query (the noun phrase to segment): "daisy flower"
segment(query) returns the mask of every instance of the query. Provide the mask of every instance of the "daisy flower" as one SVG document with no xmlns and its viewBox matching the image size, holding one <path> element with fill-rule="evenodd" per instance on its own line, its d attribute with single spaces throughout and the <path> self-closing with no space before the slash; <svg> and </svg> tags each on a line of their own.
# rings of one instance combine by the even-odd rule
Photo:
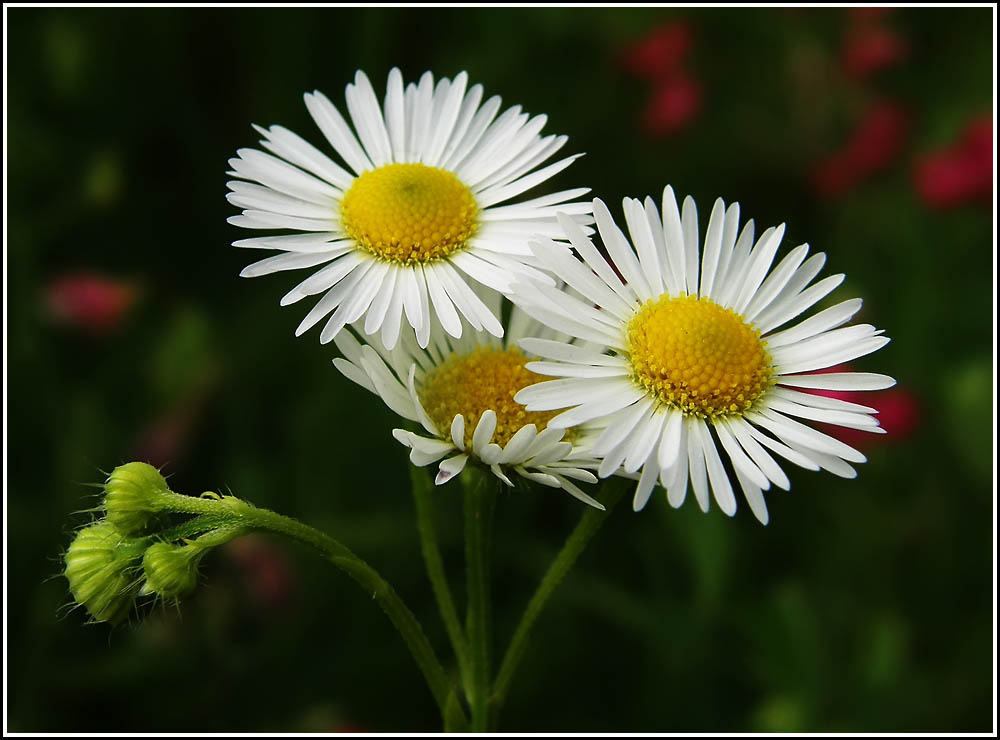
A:
<svg viewBox="0 0 1000 740">
<path fill-rule="evenodd" d="M 842 326 L 861 308 L 861 299 L 846 300 L 787 326 L 842 283 L 842 273 L 814 282 L 826 259 L 822 252 L 807 258 L 808 244 L 795 247 L 771 270 L 785 227 L 769 228 L 755 241 L 753 221 L 739 231 L 739 207 L 716 200 L 700 251 L 696 205 L 689 196 L 680 213 L 671 187 L 664 190 L 661 216 L 653 200 L 624 199 L 624 211 L 632 242 L 618 229 L 603 201 L 594 200 L 596 224 L 613 263 L 606 261 L 585 234 L 569 218 L 560 219 L 580 260 L 564 245 L 545 240 L 533 247 L 540 261 L 581 294 L 583 301 L 544 284 L 515 284 L 514 297 L 531 316 L 571 336 L 609 346 L 607 354 L 582 350 L 541 338 L 524 338 L 519 346 L 546 359 L 527 364 L 528 370 L 556 378 L 521 390 L 514 398 L 535 413 L 567 408 L 549 421 L 550 429 L 599 422 L 605 427 L 590 451 L 603 459 L 597 472 L 601 478 L 616 473 L 639 477 L 632 508 L 643 509 L 657 481 L 666 489 L 669 502 L 676 507 L 683 503 L 689 483 L 701 508 L 708 511 L 710 491 L 719 507 L 730 516 L 737 510 L 733 486 L 720 454 L 720 444 L 753 513 L 764 524 L 769 519 L 762 492 L 773 484 L 788 490 L 789 481 L 773 454 L 807 469 L 824 469 L 848 479 L 857 475 L 851 464 L 867 459 L 848 445 L 797 420 L 802 419 L 881 433 L 872 408 L 807 392 L 885 389 L 895 383 L 889 376 L 859 372 L 813 373 L 876 351 L 890 341 L 871 325 Z"/>
<path fill-rule="evenodd" d="M 597 482 L 596 476 L 586 468 L 596 468 L 598 462 L 587 452 L 588 429 L 548 426 L 555 412 L 530 412 L 512 399 L 517 391 L 544 378 L 524 368 L 530 359 L 515 344 L 529 332 L 556 342 L 561 336 L 513 307 L 504 341 L 484 332 L 465 331 L 460 338 L 453 338 L 434 321 L 427 348 L 419 347 L 412 332 L 404 332 L 399 343 L 390 351 L 374 336 L 369 344 L 361 345 L 349 331 L 341 332 L 334 340 L 344 356 L 333 362 L 346 377 L 377 395 L 399 416 L 421 424 L 427 435 L 394 428 L 393 437 L 411 449 L 410 461 L 420 467 L 441 461 L 435 481 L 439 486 L 460 473 L 471 458 L 485 465 L 505 484 L 512 487 L 511 471 L 531 481 L 562 489 L 593 507 L 605 508 L 571 481 Z M 481 299 L 499 316 L 501 295 L 480 290 Z"/>
<path fill-rule="evenodd" d="M 501 322 L 470 287 L 469 280 L 505 293 L 514 276 L 550 280 L 533 267 L 527 238 L 534 234 L 560 238 L 556 207 L 584 223 L 591 223 L 589 202 L 567 202 L 589 191 L 584 187 L 502 205 L 564 170 L 579 154 L 537 169 L 566 143 L 567 136 L 539 135 L 547 116 L 530 116 L 515 105 L 498 116 L 502 100 L 495 95 L 484 102 L 482 85 L 469 86 L 466 73 L 435 82 L 430 71 L 405 87 L 399 69 L 389 72 L 385 98 L 381 105 L 367 77 L 360 70 L 344 94 L 353 130 L 328 98 L 318 91 L 304 94 L 305 106 L 344 166 L 283 126 L 255 127 L 267 152 L 246 148 L 231 160 L 229 202 L 245 210 L 228 222 L 248 229 L 296 231 L 238 240 L 233 246 L 280 252 L 246 267 L 240 275 L 253 277 L 296 268 L 314 271 L 280 300 L 282 306 L 323 294 L 296 329 L 297 337 L 328 316 L 319 341 L 330 342 L 345 325 L 363 320 L 365 334 L 379 333 L 386 348 L 396 346 L 403 316 L 416 333 L 421 348 L 428 345 L 432 314 L 453 338 L 462 335 L 461 315 L 475 329 L 502 336 Z"/>
</svg>

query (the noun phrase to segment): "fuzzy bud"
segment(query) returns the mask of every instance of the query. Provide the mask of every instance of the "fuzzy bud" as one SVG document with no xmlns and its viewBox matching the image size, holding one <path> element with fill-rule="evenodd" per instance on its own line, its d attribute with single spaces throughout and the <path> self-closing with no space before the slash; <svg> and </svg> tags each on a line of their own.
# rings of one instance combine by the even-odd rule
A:
<svg viewBox="0 0 1000 740">
<path fill-rule="evenodd" d="M 198 580 L 198 565 L 206 550 L 194 544 L 176 545 L 164 542 L 150 545 L 143 558 L 143 565 L 146 581 L 142 588 L 142 594 L 155 594 L 166 599 L 177 600 L 188 595 L 195 590 Z"/>
<path fill-rule="evenodd" d="M 86 609 L 95 620 L 115 624 L 127 617 L 134 604 L 140 585 L 138 570 L 142 553 L 142 545 L 125 537 L 114 527 L 103 521 L 80 530 L 66 552 L 64 574 L 69 582 L 69 589 L 75 601 Z"/>
<path fill-rule="evenodd" d="M 161 501 L 162 494 L 170 490 L 165 479 L 154 466 L 141 462 L 131 462 L 114 468 L 105 485 L 105 499 L 106 519 L 109 524 L 123 534 L 138 535 L 144 533 L 162 509 Z"/>
</svg>

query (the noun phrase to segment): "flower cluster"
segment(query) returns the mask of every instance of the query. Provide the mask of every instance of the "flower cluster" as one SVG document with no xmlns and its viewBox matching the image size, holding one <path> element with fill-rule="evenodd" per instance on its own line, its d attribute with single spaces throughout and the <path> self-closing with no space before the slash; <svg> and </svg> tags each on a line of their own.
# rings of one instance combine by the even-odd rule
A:
<svg viewBox="0 0 1000 740">
<path fill-rule="evenodd" d="M 623 200 L 627 237 L 602 200 L 577 201 L 587 187 L 517 200 L 567 167 L 573 156 L 542 166 L 566 141 L 566 136 L 541 136 L 546 116 L 531 117 L 515 105 L 502 113 L 498 96 L 482 102 L 482 86 L 469 86 L 465 73 L 435 82 L 430 72 L 408 86 L 393 68 L 381 102 L 362 71 L 345 90 L 348 119 L 319 91 L 305 95 L 306 106 L 340 163 L 284 127 L 257 128 L 265 150 L 241 149 L 231 164 L 230 202 L 245 210 L 229 222 L 244 228 L 289 231 L 236 241 L 233 246 L 281 252 L 244 268 L 244 276 L 320 266 L 281 300 L 282 305 L 321 294 L 296 333 L 326 319 L 320 342 L 334 341 L 343 356 L 333 360 L 339 372 L 374 394 L 413 426 L 392 431 L 417 466 L 438 463 L 437 484 L 445 483 L 471 462 L 485 467 L 508 486 L 513 475 L 560 489 L 593 506 L 601 505 L 576 484 L 616 475 L 638 479 L 632 508 L 642 509 L 658 484 L 672 505 L 680 506 L 690 488 L 703 511 L 712 500 L 729 516 L 736 511 L 733 478 L 759 521 L 769 520 L 762 491 L 791 484 L 776 457 L 805 468 L 852 478 L 863 454 L 801 420 L 879 433 L 874 408 L 809 391 L 861 391 L 888 388 L 895 381 L 877 373 L 820 371 L 873 352 L 889 342 L 873 325 L 844 326 L 861 309 L 861 299 L 845 300 L 804 316 L 840 284 L 843 274 L 819 279 L 826 256 L 798 245 L 776 263 L 785 226 L 756 231 L 752 220 L 741 227 L 739 205 L 715 201 L 702 241 L 695 202 L 687 197 L 680 206 L 668 185 L 659 208 L 651 198 Z M 592 239 L 595 220 L 603 250 Z"/>
<path fill-rule="evenodd" d="M 114 468 L 103 487 L 104 518 L 79 529 L 64 556 L 64 571 L 74 603 L 85 608 L 94 621 L 116 624 L 128 618 L 142 597 L 175 601 L 193 592 L 198 584 L 198 565 L 207 552 L 240 534 L 241 529 L 212 516 L 202 516 L 171 527 L 171 514 L 198 514 L 198 500 L 172 492 L 159 471 L 148 463 L 133 462 Z M 242 502 L 219 500 L 219 506 L 238 510 Z"/>
</svg>

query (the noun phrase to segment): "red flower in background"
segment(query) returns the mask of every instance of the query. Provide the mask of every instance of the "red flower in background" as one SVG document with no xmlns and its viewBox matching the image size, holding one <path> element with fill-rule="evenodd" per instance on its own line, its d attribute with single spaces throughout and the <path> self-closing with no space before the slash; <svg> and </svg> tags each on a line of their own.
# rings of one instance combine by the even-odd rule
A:
<svg viewBox="0 0 1000 740">
<path fill-rule="evenodd" d="M 622 58 L 622 65 L 635 76 L 656 82 L 660 81 L 678 71 L 684 58 L 692 47 L 692 35 L 689 25 L 679 22 L 673 22 L 658 26 L 627 49 Z"/>
<path fill-rule="evenodd" d="M 877 434 L 833 425 L 819 424 L 831 435 L 850 445 L 859 449 L 886 441 L 897 441 L 909 437 L 919 425 L 921 413 L 919 404 L 915 396 L 899 386 L 880 391 L 832 391 L 809 389 L 800 389 L 814 394 L 858 404 L 877 409 L 879 424 L 885 430 L 885 434 Z M 821 372 L 849 372 L 853 369 L 846 364 L 829 368 Z"/>
<path fill-rule="evenodd" d="M 693 34 L 689 26 L 682 22 L 672 22 L 658 26 L 627 49 L 622 56 L 622 66 L 635 76 L 652 82 L 652 92 L 640 115 L 640 126 L 648 135 L 663 136 L 682 129 L 692 122 L 702 108 L 702 86 L 686 69 L 684 62 L 693 45 Z"/>
<path fill-rule="evenodd" d="M 879 27 L 863 27 L 850 30 L 842 50 L 842 64 L 848 75 L 860 79 L 864 79 L 885 68 L 889 67 L 906 57 L 909 49 L 907 42 L 893 31 Z"/>
<path fill-rule="evenodd" d="M 93 334 L 106 334 L 117 328 L 138 295 L 138 288 L 132 282 L 113 279 L 90 273 L 81 272 L 62 276 L 51 280 L 43 289 L 43 304 L 47 315 L 55 323 L 81 330 Z"/>
<path fill-rule="evenodd" d="M 913 173 L 914 184 L 919 195 L 928 205 L 941 208 L 952 207 L 975 201 L 992 204 L 994 200 L 993 189 L 993 120 L 989 115 L 976 118 L 968 124 L 959 141 L 950 147 L 924 156 L 916 162 Z"/>
<path fill-rule="evenodd" d="M 908 53 L 910 47 L 904 38 L 882 23 L 894 9 L 882 6 L 882 8 L 851 8 L 849 12 L 850 23 L 842 49 L 841 60 L 844 69 L 847 74 L 858 79 L 865 79 L 873 74 L 902 60 Z"/>
<path fill-rule="evenodd" d="M 657 84 L 641 115 L 641 125 L 646 132 L 655 136 L 665 135 L 686 127 L 697 115 L 701 107 L 702 92 L 700 83 L 682 72 Z"/>
<path fill-rule="evenodd" d="M 869 176 L 887 167 L 900 152 L 908 136 L 910 127 L 909 114 L 899 105 L 892 102 L 882 102 L 869 109 L 843 148 L 818 164 L 811 174 L 812 185 L 822 196 L 833 197 L 841 195 Z"/>
</svg>

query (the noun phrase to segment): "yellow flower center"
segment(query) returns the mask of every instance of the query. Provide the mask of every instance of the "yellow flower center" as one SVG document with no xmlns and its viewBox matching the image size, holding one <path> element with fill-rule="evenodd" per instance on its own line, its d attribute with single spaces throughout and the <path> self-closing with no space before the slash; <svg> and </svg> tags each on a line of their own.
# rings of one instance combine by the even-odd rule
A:
<svg viewBox="0 0 1000 740">
<path fill-rule="evenodd" d="M 740 414 L 750 408 L 773 383 L 771 360 L 759 332 L 746 323 L 738 314 L 709 300 L 690 296 L 672 298 L 666 295 L 646 302 L 627 326 L 628 347 L 633 380 L 663 404 L 703 418 Z"/>
<path fill-rule="evenodd" d="M 464 247 L 475 232 L 478 222 L 478 207 L 471 190 L 449 171 L 416 163 L 408 164 L 395 163 L 365 172 L 357 178 L 345 194 L 340 204 L 342 225 L 349 236 L 364 249 L 379 258 L 403 264 L 422 263 L 446 257 Z"/>
<path fill-rule="evenodd" d="M 492 442 L 503 447 L 517 431 L 527 424 L 535 424 L 539 433 L 559 411 L 530 412 L 512 398 L 521 388 L 549 379 L 524 368 L 528 359 L 517 348 L 503 349 L 480 346 L 468 354 L 453 355 L 426 375 L 418 391 L 421 404 L 442 435 L 448 436 L 454 416 L 462 413 L 465 423 L 464 443 L 467 449 L 471 446 L 472 436 L 482 414 L 490 408 L 497 414 L 497 425 Z"/>
</svg>

